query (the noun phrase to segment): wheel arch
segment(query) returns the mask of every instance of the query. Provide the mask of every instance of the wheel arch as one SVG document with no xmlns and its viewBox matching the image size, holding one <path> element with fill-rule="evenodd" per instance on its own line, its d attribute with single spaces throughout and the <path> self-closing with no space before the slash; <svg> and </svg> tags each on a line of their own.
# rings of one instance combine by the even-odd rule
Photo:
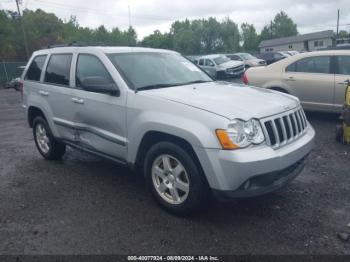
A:
<svg viewBox="0 0 350 262">
<path fill-rule="evenodd" d="M 35 106 L 31 106 L 28 108 L 27 119 L 28 123 L 31 128 L 33 127 L 33 124 L 34 120 L 37 116 L 41 116 L 42 117 L 47 121 L 47 119 L 43 111 L 39 108 Z"/>
<path fill-rule="evenodd" d="M 175 144 L 179 146 L 185 150 L 193 159 L 195 163 L 199 169 L 202 177 L 208 186 L 208 182 L 205 174 L 199 159 L 193 147 L 190 142 L 183 138 L 175 135 L 160 131 L 149 131 L 145 133 L 138 148 L 134 165 L 137 169 L 143 167 L 143 162 L 148 150 L 155 144 L 161 142 L 170 142 Z"/>
</svg>

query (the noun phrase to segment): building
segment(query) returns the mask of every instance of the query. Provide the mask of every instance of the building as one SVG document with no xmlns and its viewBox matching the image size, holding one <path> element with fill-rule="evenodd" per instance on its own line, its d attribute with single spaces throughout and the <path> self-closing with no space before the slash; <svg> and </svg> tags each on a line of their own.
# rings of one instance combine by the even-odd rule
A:
<svg viewBox="0 0 350 262">
<path fill-rule="evenodd" d="M 259 46 L 261 53 L 265 52 L 280 51 L 291 51 L 293 50 L 301 52 L 304 51 L 312 51 L 320 49 L 323 49 L 328 47 L 333 46 L 335 39 L 335 35 L 332 30 L 324 31 L 306 34 L 280 38 L 262 41 Z"/>
</svg>

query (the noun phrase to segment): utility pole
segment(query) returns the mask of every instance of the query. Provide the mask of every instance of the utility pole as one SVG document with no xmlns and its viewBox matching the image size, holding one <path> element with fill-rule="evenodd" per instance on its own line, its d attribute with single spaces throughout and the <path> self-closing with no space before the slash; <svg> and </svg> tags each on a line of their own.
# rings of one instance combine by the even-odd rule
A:
<svg viewBox="0 0 350 262">
<path fill-rule="evenodd" d="M 273 37 L 273 23 L 274 22 L 270 21 L 270 34 L 271 40 Z"/>
<path fill-rule="evenodd" d="M 25 50 L 27 61 L 29 58 L 29 51 L 28 47 L 26 34 L 23 23 L 22 17 L 19 6 L 19 0 L 15 0 L 16 2 L 19 18 L 19 20 L 20 22 L 23 35 L 23 38 Z"/>
<path fill-rule="evenodd" d="M 339 20 L 340 12 L 338 8 L 337 19 L 337 37 L 339 37 Z"/>
<path fill-rule="evenodd" d="M 131 26 L 131 16 L 130 9 L 130 5 L 128 5 L 128 17 L 129 25 L 129 29 Z"/>
</svg>

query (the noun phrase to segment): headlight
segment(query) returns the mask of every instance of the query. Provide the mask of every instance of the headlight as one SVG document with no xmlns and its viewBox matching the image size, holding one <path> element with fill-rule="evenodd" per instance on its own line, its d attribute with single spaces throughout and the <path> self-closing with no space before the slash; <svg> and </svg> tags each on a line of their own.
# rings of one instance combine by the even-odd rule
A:
<svg viewBox="0 0 350 262">
<path fill-rule="evenodd" d="M 265 141 L 264 134 L 259 121 L 255 119 L 252 119 L 248 121 L 243 121 L 239 119 L 235 119 L 229 124 L 227 129 L 225 130 L 220 129 L 216 131 L 219 140 L 224 149 L 230 149 L 243 148 L 248 146 L 252 144 L 260 144 Z"/>
</svg>

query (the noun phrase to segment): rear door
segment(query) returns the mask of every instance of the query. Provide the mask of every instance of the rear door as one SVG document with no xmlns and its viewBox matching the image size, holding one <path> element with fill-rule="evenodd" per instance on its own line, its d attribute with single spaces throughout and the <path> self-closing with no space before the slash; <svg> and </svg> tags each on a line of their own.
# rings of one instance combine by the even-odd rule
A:
<svg viewBox="0 0 350 262">
<path fill-rule="evenodd" d="M 344 56 L 337 56 L 336 68 L 335 77 L 335 89 L 334 102 L 335 110 L 340 111 L 341 111 L 345 98 L 345 90 L 349 80 L 350 80 L 350 56 L 342 55 Z"/>
<path fill-rule="evenodd" d="M 60 138 L 68 140 L 73 140 L 75 131 L 74 128 L 74 117 L 73 106 L 71 102 L 71 95 L 72 91 L 71 84 L 71 66 L 73 54 L 71 53 L 64 53 L 60 54 L 51 54 L 48 61 L 45 72 L 42 87 L 39 91 L 40 95 L 46 99 L 50 105 L 50 109 L 52 112 L 52 120 Z"/>
<path fill-rule="evenodd" d="M 316 110 L 321 110 L 332 111 L 334 108 L 334 74 L 332 71 L 332 60 L 331 56 L 316 56 L 314 57 L 308 57 L 301 59 L 286 67 L 285 71 L 283 74 L 283 81 L 293 95 L 297 96 L 302 102 L 305 109 Z"/>
<path fill-rule="evenodd" d="M 72 99 L 75 106 L 75 118 L 77 133 L 77 142 L 82 146 L 95 152 L 104 154 L 116 160 L 125 161 L 127 149 L 126 130 L 126 93 L 121 93 L 118 95 L 114 95 L 96 92 L 86 91 L 83 85 L 84 78 L 95 77 L 102 77 L 110 82 L 111 84 L 115 82 L 107 69 L 106 63 L 108 62 L 106 57 L 92 54 L 85 54 L 81 53 L 76 57 L 75 86 L 74 95 Z"/>
</svg>

